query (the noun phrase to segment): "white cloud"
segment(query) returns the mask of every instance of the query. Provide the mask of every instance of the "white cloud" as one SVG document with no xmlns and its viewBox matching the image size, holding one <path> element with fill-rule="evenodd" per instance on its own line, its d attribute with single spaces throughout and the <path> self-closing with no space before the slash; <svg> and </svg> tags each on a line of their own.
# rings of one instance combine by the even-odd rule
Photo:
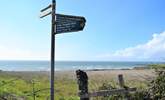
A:
<svg viewBox="0 0 165 100">
<path fill-rule="evenodd" d="M 120 50 L 116 51 L 113 53 L 100 55 L 99 58 L 110 60 L 121 60 L 126 61 L 143 60 L 148 60 L 161 61 L 165 59 L 165 32 L 163 32 L 159 34 L 153 34 L 153 38 L 146 43 L 142 44 L 132 47 L 127 48 Z"/>
</svg>

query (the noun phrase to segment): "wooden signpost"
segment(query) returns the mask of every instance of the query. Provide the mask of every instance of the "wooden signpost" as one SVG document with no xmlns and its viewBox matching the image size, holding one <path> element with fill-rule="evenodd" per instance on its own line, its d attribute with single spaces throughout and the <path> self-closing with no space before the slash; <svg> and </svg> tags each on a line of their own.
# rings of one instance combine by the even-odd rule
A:
<svg viewBox="0 0 165 100">
<path fill-rule="evenodd" d="M 50 97 L 51 100 L 54 100 L 54 83 L 55 67 L 55 35 L 58 34 L 70 32 L 74 32 L 81 31 L 84 29 L 85 23 L 86 21 L 84 17 L 77 16 L 65 15 L 60 14 L 56 14 L 56 0 L 52 0 L 52 4 L 41 10 L 42 16 L 39 18 L 43 18 L 49 15 L 53 16 L 52 17 L 51 26 L 51 72 L 50 91 L 51 94 Z M 47 10 L 49 9 L 50 11 Z"/>
</svg>

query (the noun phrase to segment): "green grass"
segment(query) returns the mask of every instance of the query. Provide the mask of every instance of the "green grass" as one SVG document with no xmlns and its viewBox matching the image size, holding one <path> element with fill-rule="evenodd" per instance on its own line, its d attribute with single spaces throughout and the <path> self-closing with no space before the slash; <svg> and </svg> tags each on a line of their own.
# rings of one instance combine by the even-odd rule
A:
<svg viewBox="0 0 165 100">
<path fill-rule="evenodd" d="M 152 69 L 165 69 L 165 64 L 149 64 L 148 67 Z"/>
<path fill-rule="evenodd" d="M 50 86 L 49 79 L 48 75 L 44 75 L 32 73 L 26 74 L 28 73 L 22 74 L 24 73 L 18 73 L 0 72 L 0 95 L 5 95 L 8 93 L 16 95 L 18 97 L 25 97 L 29 100 L 33 100 L 33 95 L 29 95 L 30 94 L 32 94 L 33 89 L 33 85 L 31 81 L 34 80 L 35 83 L 34 88 L 35 86 L 35 90 L 45 89 L 47 90 L 42 91 L 37 93 L 36 96 L 37 100 L 47 100 L 45 99 L 49 98 L 49 86 Z M 78 100 L 78 99 L 77 95 L 78 91 L 76 80 L 63 78 L 59 78 L 55 80 L 55 95 L 56 95 L 55 99 L 58 100 Z M 10 81 L 15 80 L 12 82 Z M 46 89 L 47 87 L 48 89 Z M 29 96 L 27 96 L 28 94 Z"/>
</svg>

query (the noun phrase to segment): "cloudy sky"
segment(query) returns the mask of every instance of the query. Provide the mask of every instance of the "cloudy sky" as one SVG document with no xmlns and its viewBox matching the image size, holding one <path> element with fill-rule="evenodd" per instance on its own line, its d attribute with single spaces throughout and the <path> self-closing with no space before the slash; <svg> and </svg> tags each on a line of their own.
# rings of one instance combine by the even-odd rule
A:
<svg viewBox="0 0 165 100">
<path fill-rule="evenodd" d="M 64 14 L 78 15 L 86 17 L 87 22 L 84 31 L 80 32 L 72 33 L 61 34 L 56 36 L 56 60 L 74 60 L 107 61 L 165 61 L 165 10 L 164 6 L 165 2 L 164 0 L 68 0 L 57 0 L 57 12 Z M 39 19 L 39 11 L 51 2 L 47 0 L 4 0 L 0 2 L 0 10 L 1 14 L 0 19 L 0 60 L 50 60 L 50 17 Z"/>
</svg>

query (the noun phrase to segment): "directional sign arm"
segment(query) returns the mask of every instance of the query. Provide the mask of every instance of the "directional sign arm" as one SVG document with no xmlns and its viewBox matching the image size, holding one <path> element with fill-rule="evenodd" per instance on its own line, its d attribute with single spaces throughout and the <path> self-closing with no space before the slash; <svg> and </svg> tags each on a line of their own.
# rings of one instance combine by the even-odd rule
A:
<svg viewBox="0 0 165 100">
<path fill-rule="evenodd" d="M 40 11 L 41 13 L 40 19 L 41 18 L 43 18 L 51 14 L 52 12 L 53 11 L 49 9 L 53 6 L 51 5 L 48 6 Z"/>
<path fill-rule="evenodd" d="M 46 13 L 40 16 L 40 18 L 43 18 L 51 14 L 53 12 L 49 12 L 47 13 Z"/>
<path fill-rule="evenodd" d="M 86 22 L 85 18 L 81 16 L 76 16 L 68 15 L 56 14 L 56 34 L 64 33 L 73 32 L 79 31 L 83 30 Z"/>
<path fill-rule="evenodd" d="M 43 12 L 48 9 L 52 7 L 51 3 L 50 5 L 45 8 L 40 11 Z"/>
</svg>

